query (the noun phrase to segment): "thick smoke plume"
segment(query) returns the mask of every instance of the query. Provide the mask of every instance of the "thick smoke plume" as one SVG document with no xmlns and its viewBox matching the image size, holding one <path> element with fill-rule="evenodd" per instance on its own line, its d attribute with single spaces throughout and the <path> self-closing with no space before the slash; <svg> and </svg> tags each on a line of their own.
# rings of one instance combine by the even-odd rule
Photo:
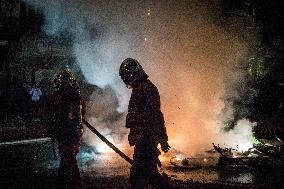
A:
<svg viewBox="0 0 284 189">
<path fill-rule="evenodd" d="M 227 135 L 220 134 L 223 127 L 223 121 L 231 113 L 222 115 L 221 112 L 225 105 L 224 101 L 225 87 L 236 82 L 242 78 L 242 74 L 233 69 L 247 57 L 249 41 L 239 37 L 241 34 L 237 28 L 233 28 L 234 32 L 230 32 L 222 24 L 218 1 L 165 1 L 161 2 L 151 1 L 103 1 L 87 0 L 83 1 L 71 0 L 52 0 L 47 3 L 43 1 L 25 0 L 29 4 L 42 10 L 45 17 L 44 31 L 48 34 L 53 35 L 67 34 L 71 36 L 73 43 L 73 48 L 76 61 L 88 82 L 102 88 L 103 93 L 93 92 L 88 105 L 92 121 L 106 134 L 112 135 L 114 129 L 121 133 L 126 134 L 126 130 L 116 128 L 123 128 L 125 115 L 129 98 L 130 91 L 125 88 L 118 75 L 118 67 L 125 57 L 132 57 L 138 59 L 149 74 L 151 79 L 157 86 L 160 92 L 163 112 L 164 112 L 171 145 L 184 152 L 191 154 L 197 153 L 211 146 L 212 141 L 229 145 L 228 141 L 232 141 L 230 145 L 241 145 L 242 141 L 235 140 L 234 137 L 241 139 L 241 136 L 251 135 L 251 124 L 246 121 L 241 121 L 238 132 Z M 125 137 L 120 137 L 120 142 L 127 142 Z M 115 115 L 120 113 L 115 120 L 109 123 Z"/>
</svg>

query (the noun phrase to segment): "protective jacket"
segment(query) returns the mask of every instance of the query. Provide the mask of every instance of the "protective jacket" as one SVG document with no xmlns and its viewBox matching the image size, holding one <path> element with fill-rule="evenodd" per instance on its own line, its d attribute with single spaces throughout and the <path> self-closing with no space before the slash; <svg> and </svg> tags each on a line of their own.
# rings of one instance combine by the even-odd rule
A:
<svg viewBox="0 0 284 189">
<path fill-rule="evenodd" d="M 64 90 L 57 90 L 48 95 L 47 101 L 46 108 L 47 121 L 49 122 L 51 136 L 59 140 L 63 140 L 64 135 L 79 133 L 77 134 L 82 134 L 82 117 L 84 116 L 85 110 L 84 100 L 82 98 L 78 89 L 70 86 Z"/>
<path fill-rule="evenodd" d="M 48 96 L 46 104 L 46 108 L 47 122 L 49 123 L 50 131 L 50 136 L 57 141 L 60 158 L 60 163 L 58 172 L 60 188 L 83 188 L 79 170 L 77 163 L 76 156 L 79 151 L 83 130 L 82 124 L 82 118 L 84 114 L 84 102 L 81 97 L 80 92 L 77 88 L 72 86 L 67 87 L 53 92 Z"/>
<path fill-rule="evenodd" d="M 168 140 L 168 137 L 166 133 L 166 129 L 164 123 L 164 118 L 162 113 L 160 109 L 160 98 L 158 90 L 154 84 L 148 79 L 143 80 L 139 86 L 132 89 L 132 94 L 129 102 L 127 118 L 126 119 L 126 127 L 131 129 L 128 138 L 129 142 L 131 146 L 135 144 L 144 140 L 148 140 L 152 141 L 157 144 Z"/>
</svg>

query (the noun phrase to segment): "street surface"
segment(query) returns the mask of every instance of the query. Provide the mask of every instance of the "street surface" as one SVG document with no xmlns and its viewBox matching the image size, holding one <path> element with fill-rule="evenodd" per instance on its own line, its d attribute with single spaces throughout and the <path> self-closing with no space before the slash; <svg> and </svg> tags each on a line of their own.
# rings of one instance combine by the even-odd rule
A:
<svg viewBox="0 0 284 189">
<path fill-rule="evenodd" d="M 0 189 L 17 188 L 56 188 L 56 183 L 57 169 L 59 162 L 58 157 L 54 157 L 51 140 L 48 138 L 40 138 L 42 139 L 6 142 L 0 144 L 1 167 L 0 172 Z M 282 184 L 283 177 L 283 173 L 275 171 L 265 171 L 231 170 L 217 171 L 216 167 L 205 167 L 198 169 L 191 169 L 175 167 L 168 163 L 164 162 L 160 171 L 168 175 L 175 188 L 284 188 Z M 114 153 L 102 154 L 98 154 L 92 148 L 83 145 L 77 158 L 80 168 L 85 188 L 129 188 L 128 179 L 130 165 L 124 160 Z"/>
</svg>

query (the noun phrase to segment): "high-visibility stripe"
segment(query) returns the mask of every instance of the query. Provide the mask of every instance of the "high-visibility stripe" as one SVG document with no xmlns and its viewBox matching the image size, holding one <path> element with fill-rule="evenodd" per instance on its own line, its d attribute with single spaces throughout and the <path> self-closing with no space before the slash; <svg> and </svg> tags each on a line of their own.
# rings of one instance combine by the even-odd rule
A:
<svg viewBox="0 0 284 189">
<path fill-rule="evenodd" d="M 11 145 L 25 144 L 36 143 L 40 143 L 44 142 L 51 141 L 51 138 L 39 138 L 37 139 L 21 140 L 16 141 L 2 142 L 1 141 L 0 146 Z"/>
</svg>

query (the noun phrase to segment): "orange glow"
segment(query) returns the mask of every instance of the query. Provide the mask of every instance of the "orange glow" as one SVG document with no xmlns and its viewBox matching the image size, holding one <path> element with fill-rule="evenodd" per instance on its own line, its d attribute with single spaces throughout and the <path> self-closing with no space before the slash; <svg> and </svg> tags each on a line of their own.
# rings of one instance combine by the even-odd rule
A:
<svg viewBox="0 0 284 189">
<path fill-rule="evenodd" d="M 225 93 L 225 85 L 224 80 L 226 76 L 237 62 L 241 59 L 242 54 L 246 52 L 246 48 L 240 43 L 219 28 L 209 24 L 206 32 L 201 32 L 200 29 L 195 27 L 195 23 L 189 23 L 186 30 L 185 26 L 173 25 L 175 28 L 156 28 L 152 31 L 169 31 L 168 33 L 151 33 L 151 36 L 156 36 L 157 39 L 151 39 L 152 46 L 148 46 L 146 50 L 147 58 L 149 64 L 145 66 L 150 78 L 157 86 L 160 91 L 162 111 L 164 115 L 169 138 L 177 149 L 183 152 L 194 156 L 196 154 L 212 148 L 211 142 L 219 142 L 218 140 L 223 138 L 217 135 L 223 126 L 221 122 L 225 115 L 221 115 L 223 109 L 225 105 L 223 98 Z M 232 80 L 238 78 L 238 76 L 233 76 Z M 176 21 L 176 23 L 182 23 L 182 21 Z M 164 25 L 169 27 L 169 23 Z M 158 50 L 157 51 L 157 47 L 162 47 Z M 171 31 L 179 31 L 177 33 Z"/>
</svg>

